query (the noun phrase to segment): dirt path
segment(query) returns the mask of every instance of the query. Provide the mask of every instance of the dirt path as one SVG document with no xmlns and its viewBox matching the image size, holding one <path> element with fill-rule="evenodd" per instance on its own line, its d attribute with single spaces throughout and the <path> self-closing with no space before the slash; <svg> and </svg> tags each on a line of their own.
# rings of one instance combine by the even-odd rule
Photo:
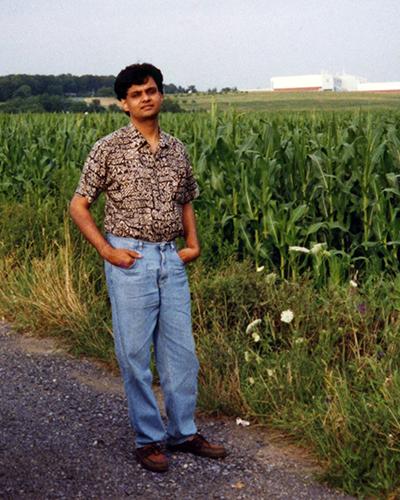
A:
<svg viewBox="0 0 400 500">
<path fill-rule="evenodd" d="M 102 367 L 88 360 L 77 360 L 56 347 L 53 339 L 38 339 L 13 332 L 6 324 L 0 322 L 0 393 L 1 397 L 0 428 L 0 499 L 60 499 L 83 498 L 88 499 L 157 498 L 178 499 L 352 499 L 317 483 L 313 477 L 319 468 L 306 453 L 288 444 L 278 443 L 277 434 L 251 427 L 238 427 L 233 419 L 213 419 L 198 415 L 197 422 L 203 434 L 228 446 L 230 454 L 223 462 L 180 454 L 171 455 L 171 469 L 165 474 L 156 474 L 143 470 L 136 462 L 134 456 L 133 433 L 129 425 L 121 380 L 105 372 Z"/>
</svg>

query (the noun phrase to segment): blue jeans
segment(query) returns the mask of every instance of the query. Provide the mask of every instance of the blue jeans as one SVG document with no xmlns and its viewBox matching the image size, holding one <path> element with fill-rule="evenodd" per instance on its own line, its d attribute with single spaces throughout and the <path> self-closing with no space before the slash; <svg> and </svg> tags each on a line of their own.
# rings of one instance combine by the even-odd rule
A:
<svg viewBox="0 0 400 500">
<path fill-rule="evenodd" d="M 105 261 L 105 271 L 108 291 L 112 309 L 112 318 L 115 350 L 121 373 L 128 402 L 129 419 L 136 434 L 136 446 L 140 447 L 153 442 L 166 441 L 172 444 L 180 443 L 197 431 L 194 419 L 197 394 L 197 377 L 199 365 L 197 360 L 192 332 L 190 294 L 188 279 L 185 265 L 178 255 L 174 241 L 153 243 L 132 238 L 118 237 L 108 233 L 107 240 L 115 248 L 127 248 L 136 251 L 142 255 L 130 268 L 122 268 Z M 165 429 L 152 388 L 152 373 L 150 367 L 150 348 L 153 343 L 157 369 L 164 396 L 168 425 Z"/>
</svg>

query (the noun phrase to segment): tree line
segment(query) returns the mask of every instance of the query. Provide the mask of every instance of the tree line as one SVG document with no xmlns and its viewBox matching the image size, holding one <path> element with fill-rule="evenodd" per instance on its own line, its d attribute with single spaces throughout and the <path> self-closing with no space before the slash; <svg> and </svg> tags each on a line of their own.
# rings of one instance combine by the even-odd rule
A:
<svg viewBox="0 0 400 500">
<path fill-rule="evenodd" d="M 53 75 L 43 75 L 13 74 L 12 75 L 0 76 L 0 102 L 4 102 L 12 99 L 25 98 L 44 95 L 53 96 L 76 97 L 100 97 L 115 96 L 113 85 L 114 87 L 115 76 L 111 75 L 106 76 L 92 75 L 87 75 L 77 76 L 69 74 Z M 184 87 L 172 83 L 163 85 L 165 94 L 189 93 L 193 93 L 197 92 L 196 87 L 191 85 Z"/>
<path fill-rule="evenodd" d="M 115 97 L 114 88 L 115 77 L 111 75 L 106 76 L 92 75 L 75 76 L 71 74 L 49 75 L 12 74 L 0 77 L 0 112 L 14 113 L 29 112 L 93 112 L 120 111 L 116 103 L 105 107 L 101 105 L 100 97 Z M 184 94 L 193 94 L 198 92 L 194 84 L 186 87 L 170 83 L 163 86 L 165 95 Z M 176 100 L 166 97 L 163 103 L 163 111 L 178 112 L 184 111 Z M 236 87 L 232 88 L 226 87 L 221 90 L 222 93 L 237 90 Z M 218 93 L 217 88 L 208 89 L 207 93 Z M 86 102 L 88 96 L 93 98 L 90 102 Z"/>
</svg>

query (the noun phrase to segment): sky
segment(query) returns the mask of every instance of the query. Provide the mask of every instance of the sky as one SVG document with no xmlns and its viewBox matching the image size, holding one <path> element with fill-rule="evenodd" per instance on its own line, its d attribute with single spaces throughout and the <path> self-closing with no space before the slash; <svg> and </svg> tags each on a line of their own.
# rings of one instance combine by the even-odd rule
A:
<svg viewBox="0 0 400 500">
<path fill-rule="evenodd" d="M 116 75 L 123 67 L 136 62 L 151 62 L 162 70 L 165 82 L 184 86 L 195 85 L 199 91 L 215 87 L 262 88 L 270 87 L 270 77 L 318 73 L 325 71 L 332 73 L 346 73 L 364 77 L 371 81 L 400 81 L 400 0 L 116 0 L 0 0 L 0 75 L 16 73 L 41 74 L 83 74 Z"/>
</svg>

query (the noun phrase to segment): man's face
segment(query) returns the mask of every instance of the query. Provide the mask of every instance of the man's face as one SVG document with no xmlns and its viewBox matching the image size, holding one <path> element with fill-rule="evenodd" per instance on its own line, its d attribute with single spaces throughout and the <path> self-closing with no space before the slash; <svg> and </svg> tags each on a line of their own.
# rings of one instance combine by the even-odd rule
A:
<svg viewBox="0 0 400 500">
<path fill-rule="evenodd" d="M 142 84 L 134 84 L 129 88 L 125 99 L 121 99 L 121 103 L 124 111 L 130 113 L 130 117 L 141 121 L 155 119 L 159 113 L 163 99 L 163 95 L 159 91 L 153 77 L 148 77 L 147 81 Z"/>
</svg>

